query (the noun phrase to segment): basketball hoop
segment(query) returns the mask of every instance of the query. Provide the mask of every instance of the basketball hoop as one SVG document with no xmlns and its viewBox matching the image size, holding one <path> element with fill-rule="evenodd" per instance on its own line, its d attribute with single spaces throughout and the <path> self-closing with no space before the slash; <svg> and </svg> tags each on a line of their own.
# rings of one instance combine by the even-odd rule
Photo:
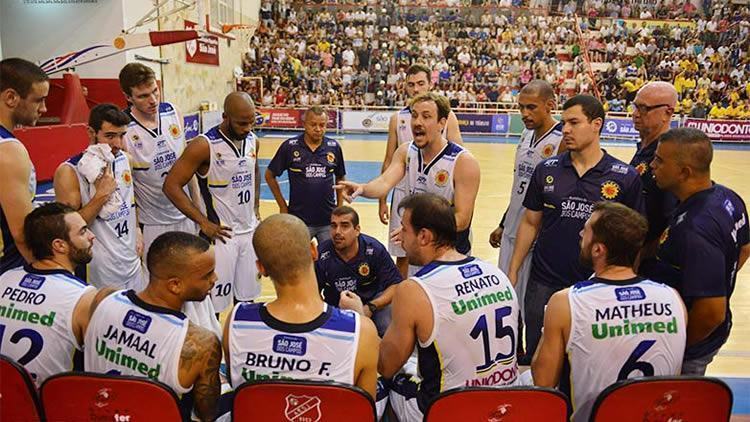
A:
<svg viewBox="0 0 750 422">
<path fill-rule="evenodd" d="M 225 24 L 221 25 L 221 33 L 226 34 L 230 32 L 234 32 L 238 40 L 243 43 L 243 46 L 247 47 L 257 27 L 257 22 L 249 24 Z"/>
</svg>

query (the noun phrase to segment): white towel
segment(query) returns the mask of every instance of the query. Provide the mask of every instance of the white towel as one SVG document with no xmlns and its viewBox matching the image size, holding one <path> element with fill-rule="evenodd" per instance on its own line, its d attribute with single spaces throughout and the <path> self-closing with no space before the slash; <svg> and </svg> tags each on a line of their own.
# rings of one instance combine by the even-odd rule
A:
<svg viewBox="0 0 750 422">
<path fill-rule="evenodd" d="M 95 144 L 88 147 L 79 161 L 77 167 L 78 171 L 89 184 L 89 193 L 92 198 L 96 191 L 94 183 L 114 161 L 114 156 L 111 151 L 111 147 L 106 144 Z M 115 190 L 110 196 L 106 204 L 103 206 L 98 215 L 103 219 L 107 219 L 113 214 L 119 210 L 123 201 L 119 191 Z"/>
</svg>

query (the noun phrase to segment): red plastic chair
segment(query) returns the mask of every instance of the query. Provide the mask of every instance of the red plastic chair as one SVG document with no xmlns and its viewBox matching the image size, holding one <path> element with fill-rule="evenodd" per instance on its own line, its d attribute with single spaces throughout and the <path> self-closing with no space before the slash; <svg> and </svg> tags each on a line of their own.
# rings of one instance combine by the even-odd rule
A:
<svg viewBox="0 0 750 422">
<path fill-rule="evenodd" d="M 466 421 L 500 421 L 504 422 L 525 421 L 567 421 L 570 414 L 570 405 L 565 395 L 557 390 L 538 387 L 515 387 L 501 388 L 479 387 L 462 387 L 445 391 L 429 405 L 425 413 L 425 422 L 453 422 L 459 419 Z"/>
<path fill-rule="evenodd" d="M 376 422 L 376 415 L 373 400 L 366 392 L 355 386 L 332 382 L 322 382 L 299 380 L 265 380 L 245 383 L 236 389 L 233 401 L 232 421 L 318 421 L 343 421 Z"/>
<path fill-rule="evenodd" d="M 42 418 L 41 408 L 35 387 L 29 374 L 24 368 L 13 360 L 6 356 L 0 354 L 0 421 L 40 421 Z"/>
<path fill-rule="evenodd" d="M 110 376 L 102 374 L 68 372 L 50 377 L 42 385 L 40 389 L 41 400 L 47 420 L 87 420 L 130 421 L 181 421 L 182 417 L 176 394 L 167 385 L 144 378 L 128 376 Z"/>
<path fill-rule="evenodd" d="M 600 393 L 593 406 L 590 421 L 635 420 L 687 420 L 691 422 L 712 421 L 729 421 L 733 400 L 731 389 L 720 379 L 705 377 L 689 377 L 651 377 L 630 379 L 615 383 Z"/>
</svg>

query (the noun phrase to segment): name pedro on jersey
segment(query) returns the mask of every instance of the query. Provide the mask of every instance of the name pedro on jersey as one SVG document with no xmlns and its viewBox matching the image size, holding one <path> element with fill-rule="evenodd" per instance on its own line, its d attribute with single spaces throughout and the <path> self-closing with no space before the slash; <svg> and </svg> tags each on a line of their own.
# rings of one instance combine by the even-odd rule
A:
<svg viewBox="0 0 750 422">
<path fill-rule="evenodd" d="M 143 354 L 152 359 L 155 359 L 155 350 L 158 344 L 152 343 L 147 339 L 143 339 L 138 335 L 124 330 L 120 330 L 111 324 L 104 335 L 96 338 L 96 353 L 108 361 L 117 365 L 127 367 L 153 379 L 157 379 L 160 373 L 161 365 L 159 364 L 152 368 L 149 365 L 123 353 L 123 346 L 135 352 Z M 115 342 L 108 345 L 106 340 Z"/>
<path fill-rule="evenodd" d="M 34 324 L 38 324 L 52 327 L 56 314 L 54 310 L 47 314 L 41 314 L 16 307 L 14 302 L 37 305 L 41 305 L 46 299 L 46 295 L 42 293 L 31 292 L 26 290 L 11 287 L 7 287 L 0 298 L 13 301 L 9 305 L 4 304 L 0 305 L 0 317 L 20 321 L 28 322 Z"/>
<path fill-rule="evenodd" d="M 461 315 L 468 311 L 470 311 L 501 302 L 513 300 L 513 291 L 509 286 L 503 291 L 482 291 L 501 285 L 501 280 L 494 274 L 490 274 L 467 280 L 454 286 L 457 296 L 463 296 L 473 293 L 473 298 L 462 298 L 450 303 L 455 315 Z"/>
<path fill-rule="evenodd" d="M 592 334 L 595 339 L 601 339 L 624 336 L 637 335 L 645 333 L 667 333 L 672 334 L 678 332 L 678 323 L 669 303 L 641 303 L 629 305 L 619 305 L 596 310 L 596 323 L 591 325 Z M 640 319 L 646 317 L 666 317 L 660 321 L 631 321 L 631 319 Z M 603 320 L 608 322 L 599 322 Z"/>
</svg>

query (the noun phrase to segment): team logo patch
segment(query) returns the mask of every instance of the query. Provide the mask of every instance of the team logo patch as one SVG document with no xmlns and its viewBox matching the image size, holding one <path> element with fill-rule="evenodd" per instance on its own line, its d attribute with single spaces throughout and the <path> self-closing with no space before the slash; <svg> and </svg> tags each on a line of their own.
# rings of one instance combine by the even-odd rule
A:
<svg viewBox="0 0 750 422">
<path fill-rule="evenodd" d="M 126 315 L 123 321 L 123 326 L 134 330 L 144 334 L 147 332 L 150 325 L 152 321 L 151 317 L 140 313 L 133 310 L 129 310 Z"/>
<path fill-rule="evenodd" d="M 668 239 L 669 235 L 669 227 L 667 227 L 663 232 L 660 237 L 659 240 L 659 245 L 662 245 Z"/>
<path fill-rule="evenodd" d="M 122 175 L 123 181 L 127 184 L 131 184 L 132 182 L 132 177 L 130 171 L 126 171 L 128 170 L 124 171 Z"/>
<path fill-rule="evenodd" d="M 333 152 L 329 152 L 326 154 L 326 158 L 328 162 L 329 163 L 334 163 L 335 161 L 335 155 Z"/>
<path fill-rule="evenodd" d="M 629 301 L 635 301 L 642 300 L 646 299 L 646 295 L 642 288 L 633 286 L 634 287 L 630 287 L 616 288 L 615 291 L 616 297 L 618 302 Z"/>
<path fill-rule="evenodd" d="M 45 280 L 45 277 L 40 276 L 32 274 L 26 274 L 20 282 L 19 285 L 21 287 L 34 290 L 38 290 L 43 284 Z"/>
<path fill-rule="evenodd" d="M 435 176 L 435 181 L 436 185 L 440 187 L 444 187 L 448 182 L 449 176 L 449 174 L 447 170 L 440 170 Z"/>
<path fill-rule="evenodd" d="M 553 154 L 555 149 L 553 144 L 549 144 L 545 145 L 542 151 L 542 157 L 546 159 L 547 158 L 551 157 Z"/>
<path fill-rule="evenodd" d="M 547 177 L 546 175 L 545 182 L 548 184 L 552 184 L 554 181 L 554 177 L 552 175 L 548 175 Z"/>
<path fill-rule="evenodd" d="M 140 139 L 140 137 L 136 134 L 134 134 L 132 135 L 132 139 L 134 142 L 138 142 Z"/>
<path fill-rule="evenodd" d="M 611 200 L 615 198 L 619 195 L 620 189 L 619 185 L 612 181 L 607 181 L 602 184 L 601 189 L 601 193 L 602 197 L 608 200 Z"/>
<path fill-rule="evenodd" d="M 298 158 L 300 155 L 299 151 L 295 150 L 294 152 L 293 150 L 293 156 L 296 158 Z"/>
<path fill-rule="evenodd" d="M 645 174 L 648 168 L 648 166 L 646 162 L 640 162 L 635 168 L 639 175 L 641 175 L 641 176 Z"/>
<path fill-rule="evenodd" d="M 181 131 L 178 125 L 174 124 L 171 124 L 169 128 L 169 132 L 173 138 L 176 138 L 180 136 L 181 132 Z"/>
<path fill-rule="evenodd" d="M 466 279 L 476 277 L 483 274 L 482 270 L 478 265 L 474 264 L 463 266 L 458 268 L 461 273 L 463 278 Z"/>
<path fill-rule="evenodd" d="M 359 265 L 358 270 L 359 274 L 364 277 L 368 276 L 370 273 L 370 268 L 368 264 L 367 263 L 363 263 Z"/>
<path fill-rule="evenodd" d="M 287 421 L 292 422 L 318 422 L 321 418 L 321 412 L 320 407 L 321 401 L 317 396 L 295 395 L 291 394 L 286 396 L 286 406 L 284 412 Z"/>
<path fill-rule="evenodd" d="M 289 354 L 299 356 L 304 356 L 306 353 L 306 338 L 302 337 L 283 334 L 273 336 L 273 349 L 275 353 Z"/>
<path fill-rule="evenodd" d="M 251 147 L 250 148 L 248 152 L 248 155 L 252 158 L 256 158 L 256 155 L 255 148 Z"/>
</svg>

